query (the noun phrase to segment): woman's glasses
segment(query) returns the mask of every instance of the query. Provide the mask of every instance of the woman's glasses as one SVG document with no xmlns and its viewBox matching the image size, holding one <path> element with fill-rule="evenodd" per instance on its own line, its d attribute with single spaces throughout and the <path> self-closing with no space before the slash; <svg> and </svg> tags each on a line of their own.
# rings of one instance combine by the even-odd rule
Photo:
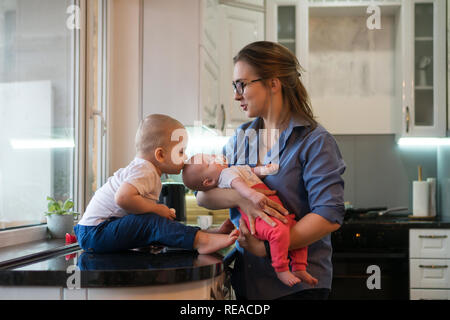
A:
<svg viewBox="0 0 450 320">
<path fill-rule="evenodd" d="M 239 95 L 243 95 L 245 87 L 250 84 L 259 81 L 264 80 L 263 78 L 259 78 L 254 80 L 253 80 L 246 83 L 243 82 L 238 80 L 239 81 L 234 82 L 233 80 L 232 84 L 234 93 Z"/>
</svg>

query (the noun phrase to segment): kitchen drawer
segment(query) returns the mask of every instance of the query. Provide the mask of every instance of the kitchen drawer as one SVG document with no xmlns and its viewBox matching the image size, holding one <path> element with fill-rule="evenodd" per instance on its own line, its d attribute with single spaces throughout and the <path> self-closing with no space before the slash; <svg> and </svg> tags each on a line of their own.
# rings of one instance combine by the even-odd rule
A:
<svg viewBox="0 0 450 320">
<path fill-rule="evenodd" d="M 450 289 L 450 259 L 410 259 L 410 288 L 431 288 Z"/>
<path fill-rule="evenodd" d="M 410 229 L 410 237 L 409 241 L 410 245 L 410 258 L 450 258 L 450 229 Z"/>
<path fill-rule="evenodd" d="M 450 300 L 450 290 L 440 289 L 411 289 L 410 295 L 410 299 L 413 300 Z"/>
</svg>

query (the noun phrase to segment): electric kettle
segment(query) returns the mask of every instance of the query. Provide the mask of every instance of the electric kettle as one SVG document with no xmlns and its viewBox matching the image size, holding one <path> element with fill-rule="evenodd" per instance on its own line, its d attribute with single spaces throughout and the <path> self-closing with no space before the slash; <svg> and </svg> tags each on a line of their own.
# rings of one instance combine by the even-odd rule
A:
<svg viewBox="0 0 450 320">
<path fill-rule="evenodd" d="M 175 221 L 186 222 L 186 212 L 185 191 L 185 187 L 183 183 L 175 182 L 166 182 L 162 184 L 162 189 L 160 194 L 159 203 L 165 204 L 168 208 L 174 208 L 176 211 L 176 216 Z"/>
</svg>

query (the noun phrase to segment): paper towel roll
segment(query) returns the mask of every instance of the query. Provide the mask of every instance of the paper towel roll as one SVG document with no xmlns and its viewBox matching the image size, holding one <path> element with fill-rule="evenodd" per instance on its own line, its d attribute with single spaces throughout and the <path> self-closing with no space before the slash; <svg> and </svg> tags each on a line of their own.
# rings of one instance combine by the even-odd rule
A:
<svg viewBox="0 0 450 320">
<path fill-rule="evenodd" d="M 423 217 L 428 216 L 429 212 L 428 208 L 429 206 L 429 185 L 427 181 L 413 181 L 413 216 L 418 216 Z"/>
<path fill-rule="evenodd" d="M 436 178 L 427 178 L 427 180 L 426 180 L 429 185 L 429 216 L 436 216 Z"/>
</svg>

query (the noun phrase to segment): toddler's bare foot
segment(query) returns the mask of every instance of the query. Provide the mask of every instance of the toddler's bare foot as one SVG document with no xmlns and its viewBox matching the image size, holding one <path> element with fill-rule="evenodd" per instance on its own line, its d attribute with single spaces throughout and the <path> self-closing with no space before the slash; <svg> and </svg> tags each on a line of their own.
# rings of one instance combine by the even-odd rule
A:
<svg viewBox="0 0 450 320">
<path fill-rule="evenodd" d="M 317 285 L 318 281 L 317 279 L 313 277 L 305 270 L 301 271 L 302 270 L 298 270 L 293 272 L 297 277 L 306 283 L 307 283 L 313 286 Z"/>
<path fill-rule="evenodd" d="M 229 246 L 233 244 L 237 239 L 238 235 L 235 231 L 229 234 L 221 234 L 207 233 L 202 231 L 198 231 L 195 238 L 194 243 L 194 249 L 198 249 L 197 250 L 199 254 L 207 254 L 215 252 L 221 249 Z"/>
<path fill-rule="evenodd" d="M 290 287 L 291 287 L 296 284 L 301 282 L 301 280 L 288 270 L 289 271 L 277 272 L 276 271 L 277 276 L 282 282 Z"/>
</svg>

